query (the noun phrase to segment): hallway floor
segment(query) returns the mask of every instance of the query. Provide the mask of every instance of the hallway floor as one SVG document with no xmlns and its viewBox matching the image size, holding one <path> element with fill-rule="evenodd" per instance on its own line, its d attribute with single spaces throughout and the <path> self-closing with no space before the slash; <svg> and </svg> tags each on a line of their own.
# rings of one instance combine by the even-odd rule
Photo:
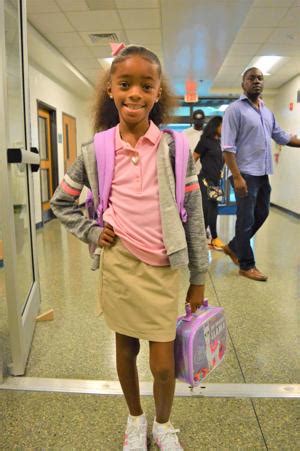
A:
<svg viewBox="0 0 300 451">
<path fill-rule="evenodd" d="M 299 220 L 273 208 L 269 218 L 253 243 L 259 269 L 270 277 L 267 282 L 256 282 L 239 276 L 237 268 L 222 252 L 212 251 L 206 293 L 210 304 L 224 306 L 228 328 L 228 351 L 224 361 L 206 381 L 219 383 L 290 384 L 299 383 L 299 369 L 300 353 L 297 338 L 299 326 L 300 276 L 300 256 L 299 249 L 300 233 Z M 98 272 L 91 272 L 87 247 L 65 231 L 54 219 L 37 233 L 42 300 L 41 311 L 54 308 L 54 321 L 37 323 L 26 375 L 33 377 L 116 380 L 114 356 L 114 335 L 106 326 L 101 316 L 96 316 Z M 107 451 L 120 450 L 127 414 L 123 397 L 47 393 L 13 392 L 0 390 L 0 449 L 33 449 L 100 450 Z M 300 450 L 300 438 L 296 428 L 299 417 L 299 401 L 284 399 L 257 399 L 175 398 L 172 421 L 181 430 L 180 437 L 186 451 L 207 450 L 261 450 Z M 0 268 L 0 350 L 2 344 L 5 364 L 10 361 L 3 274 Z M 150 381 L 151 375 L 148 366 L 148 344 L 143 342 L 139 357 L 140 381 Z M 234 216 L 220 216 L 220 236 L 225 242 L 230 239 L 234 226 Z M 151 423 L 154 415 L 153 399 L 144 396 L 143 405 Z M 182 274 L 182 310 L 187 284 L 187 273 Z"/>
</svg>

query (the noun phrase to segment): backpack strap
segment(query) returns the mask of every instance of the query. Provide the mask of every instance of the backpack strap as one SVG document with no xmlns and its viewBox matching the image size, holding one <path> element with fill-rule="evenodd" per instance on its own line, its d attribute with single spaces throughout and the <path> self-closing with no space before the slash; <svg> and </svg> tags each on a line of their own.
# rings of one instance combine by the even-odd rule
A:
<svg viewBox="0 0 300 451">
<path fill-rule="evenodd" d="M 103 224 L 103 213 L 107 207 L 112 183 L 114 167 L 115 143 L 115 127 L 95 134 L 94 139 L 94 144 L 97 166 L 98 181 L 99 201 L 97 212 L 97 221 L 101 227 Z"/>
<path fill-rule="evenodd" d="M 180 215 L 182 222 L 187 222 L 187 213 L 184 207 L 185 185 L 188 161 L 190 152 L 189 148 L 189 144 L 185 135 L 182 133 L 177 132 L 170 129 L 164 129 L 163 132 L 168 133 L 172 136 L 175 142 L 175 170 L 176 192 L 176 200 L 178 211 Z"/>
</svg>

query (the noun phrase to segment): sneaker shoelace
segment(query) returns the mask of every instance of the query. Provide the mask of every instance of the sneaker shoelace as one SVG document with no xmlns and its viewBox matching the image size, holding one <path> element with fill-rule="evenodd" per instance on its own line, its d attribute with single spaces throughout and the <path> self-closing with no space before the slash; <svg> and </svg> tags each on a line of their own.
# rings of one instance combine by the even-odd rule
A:
<svg viewBox="0 0 300 451">
<path fill-rule="evenodd" d="M 127 433 L 127 438 L 129 447 L 133 450 L 137 450 L 141 451 L 145 449 L 145 429 L 146 425 L 144 424 L 139 424 L 137 425 L 133 423 L 129 425 L 128 425 L 126 433 Z"/>
<path fill-rule="evenodd" d="M 164 432 L 159 432 L 158 437 L 159 435 L 159 441 L 162 446 L 162 450 L 165 451 L 169 451 L 182 450 L 182 448 L 179 442 L 177 435 L 180 431 L 181 430 L 172 428 L 168 429 Z"/>
</svg>

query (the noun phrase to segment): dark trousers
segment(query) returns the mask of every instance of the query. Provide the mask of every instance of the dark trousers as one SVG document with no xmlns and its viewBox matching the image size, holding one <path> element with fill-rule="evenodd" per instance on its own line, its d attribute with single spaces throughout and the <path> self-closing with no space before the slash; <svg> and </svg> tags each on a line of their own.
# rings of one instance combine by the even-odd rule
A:
<svg viewBox="0 0 300 451">
<path fill-rule="evenodd" d="M 207 195 L 207 191 L 206 187 L 203 183 L 202 179 L 199 176 L 199 181 L 202 197 L 202 204 L 205 224 L 205 228 L 206 230 L 208 226 L 209 227 L 212 239 L 216 238 L 217 236 L 217 232 L 216 228 L 218 211 L 217 210 L 218 206 L 217 201 L 209 199 Z"/>
<path fill-rule="evenodd" d="M 269 212 L 271 187 L 270 188 L 269 180 L 267 175 L 261 176 L 255 176 L 244 174 L 241 175 L 246 181 L 248 189 L 248 193 L 246 197 L 239 197 L 235 192 L 237 207 L 237 214 L 235 230 L 235 235 L 228 245 L 238 257 L 240 266 L 240 269 L 246 270 L 255 267 L 255 258 L 250 243 L 251 238 L 252 238 L 262 225 L 268 216 Z M 230 176 L 230 181 L 233 187 L 233 178 Z"/>
</svg>

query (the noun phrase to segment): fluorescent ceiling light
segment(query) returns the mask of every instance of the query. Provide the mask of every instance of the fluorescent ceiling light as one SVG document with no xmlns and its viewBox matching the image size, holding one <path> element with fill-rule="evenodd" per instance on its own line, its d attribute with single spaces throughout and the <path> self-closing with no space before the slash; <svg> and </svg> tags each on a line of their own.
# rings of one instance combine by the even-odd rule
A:
<svg viewBox="0 0 300 451">
<path fill-rule="evenodd" d="M 98 61 L 103 68 L 104 70 L 109 69 L 114 58 L 110 57 L 108 58 L 98 58 Z"/>
<path fill-rule="evenodd" d="M 253 61 L 250 66 L 248 66 L 245 70 L 249 68 L 250 67 L 256 67 L 262 71 L 263 75 L 271 75 L 269 71 L 270 71 L 270 69 L 276 66 L 278 62 L 282 60 L 284 58 L 280 56 L 261 56 L 253 60 Z"/>
<path fill-rule="evenodd" d="M 222 112 L 223 112 L 228 108 L 229 104 L 223 104 L 217 109 Z"/>
</svg>

